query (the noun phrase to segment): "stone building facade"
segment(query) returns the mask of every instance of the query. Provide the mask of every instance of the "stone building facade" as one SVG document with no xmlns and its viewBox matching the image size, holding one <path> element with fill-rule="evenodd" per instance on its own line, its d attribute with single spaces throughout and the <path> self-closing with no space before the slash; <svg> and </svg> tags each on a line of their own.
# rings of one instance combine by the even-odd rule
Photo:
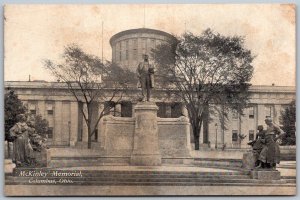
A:
<svg viewBox="0 0 300 200">
<path fill-rule="evenodd" d="M 80 111 L 84 104 L 76 101 L 74 97 L 69 93 L 63 83 L 37 82 L 5 82 L 5 89 L 10 89 L 15 91 L 27 107 L 29 112 L 33 114 L 40 114 L 44 118 L 48 120 L 50 128 L 48 135 L 50 144 L 54 146 L 67 146 L 84 145 L 87 141 L 87 129 L 81 112 Z M 279 86 L 252 86 L 250 89 L 251 94 L 250 107 L 244 110 L 244 115 L 240 116 L 235 113 L 229 113 L 226 129 L 223 129 L 220 125 L 220 118 L 216 115 L 210 115 L 211 120 L 204 125 L 200 134 L 200 142 L 201 146 L 208 147 L 214 148 L 216 143 L 219 149 L 226 143 L 226 148 L 234 148 L 247 147 L 247 142 L 255 138 L 257 125 L 264 125 L 264 120 L 266 116 L 271 116 L 275 123 L 279 124 L 280 113 L 296 96 L 295 87 Z M 162 89 L 158 89 L 153 92 L 153 99 L 159 107 L 158 113 L 158 117 L 163 118 L 178 118 L 183 115 L 187 115 L 187 112 L 183 104 L 176 98 L 175 91 L 171 95 Z M 133 110 L 136 103 L 135 98 L 140 91 L 133 88 L 123 98 L 121 102 L 115 105 L 114 109 L 110 115 L 121 117 L 132 117 L 134 112 L 128 112 L 129 109 Z M 98 129 L 99 133 L 92 138 L 95 147 L 100 142 L 101 123 L 99 123 Z M 105 106 L 105 100 L 95 105 L 95 115 Z M 247 137 L 240 142 L 237 137 L 241 133 Z M 191 135 L 191 142 L 193 142 L 192 133 Z"/>
</svg>

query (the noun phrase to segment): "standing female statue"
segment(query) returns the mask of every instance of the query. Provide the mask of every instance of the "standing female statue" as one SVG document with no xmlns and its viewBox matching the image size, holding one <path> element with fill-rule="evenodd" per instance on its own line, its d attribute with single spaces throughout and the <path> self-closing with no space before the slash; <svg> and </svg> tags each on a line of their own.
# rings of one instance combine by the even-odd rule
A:
<svg viewBox="0 0 300 200">
<path fill-rule="evenodd" d="M 26 122 L 26 118 L 24 114 L 21 114 L 17 116 L 18 121 L 10 130 L 10 135 L 13 139 L 14 137 L 13 148 L 13 162 L 15 162 L 17 167 L 27 166 L 30 165 L 30 159 L 32 155 L 32 151 L 33 151 L 29 141 L 30 127 L 29 128 Z"/>
</svg>

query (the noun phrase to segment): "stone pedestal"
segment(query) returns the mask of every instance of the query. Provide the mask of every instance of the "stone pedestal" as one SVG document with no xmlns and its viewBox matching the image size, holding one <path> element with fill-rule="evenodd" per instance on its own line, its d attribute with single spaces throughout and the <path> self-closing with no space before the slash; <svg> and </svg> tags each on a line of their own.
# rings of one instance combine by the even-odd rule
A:
<svg viewBox="0 0 300 200">
<path fill-rule="evenodd" d="M 4 165 L 5 169 L 4 168 L 5 173 L 13 173 L 13 171 L 16 167 L 16 166 L 12 161 L 11 159 L 5 159 L 5 167 Z"/>
<path fill-rule="evenodd" d="M 135 107 L 134 111 L 135 113 L 135 128 L 133 146 L 133 150 L 131 155 L 130 164 L 133 165 L 150 166 L 154 166 L 161 165 L 161 156 L 159 148 L 158 133 L 157 116 L 157 112 L 158 108 L 155 103 L 151 102 L 139 102 Z"/>
<path fill-rule="evenodd" d="M 254 170 L 252 171 L 251 172 L 251 177 L 252 179 L 256 179 L 264 181 L 275 180 L 280 180 L 281 178 L 280 172 L 276 170 Z"/>
<path fill-rule="evenodd" d="M 254 152 L 248 152 L 243 154 L 242 164 L 243 168 L 248 169 L 254 169 L 255 167 L 256 158 L 255 157 L 253 153 Z"/>
</svg>

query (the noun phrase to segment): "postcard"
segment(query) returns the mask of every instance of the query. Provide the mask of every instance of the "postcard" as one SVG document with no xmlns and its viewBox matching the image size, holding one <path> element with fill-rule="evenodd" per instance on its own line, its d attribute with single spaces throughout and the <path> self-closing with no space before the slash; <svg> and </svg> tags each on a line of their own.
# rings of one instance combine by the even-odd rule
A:
<svg viewBox="0 0 300 200">
<path fill-rule="evenodd" d="M 295 4 L 116 4 L 20 5 L 6 4 L 4 8 L 4 38 L 5 138 L 4 191 L 6 196 L 163 196 L 240 195 L 296 195 L 296 65 Z"/>
</svg>

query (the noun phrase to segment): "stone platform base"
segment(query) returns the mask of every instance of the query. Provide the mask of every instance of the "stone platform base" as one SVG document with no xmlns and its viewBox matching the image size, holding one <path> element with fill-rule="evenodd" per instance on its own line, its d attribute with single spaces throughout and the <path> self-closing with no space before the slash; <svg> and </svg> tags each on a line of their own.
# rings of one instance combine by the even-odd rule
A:
<svg viewBox="0 0 300 200">
<path fill-rule="evenodd" d="M 254 154 L 251 152 L 246 152 L 248 153 L 244 153 L 243 156 L 242 163 L 242 167 L 246 169 L 253 169 L 255 168 L 255 164 L 256 160 Z"/>
<path fill-rule="evenodd" d="M 136 166 L 157 166 L 161 165 L 162 161 L 161 159 L 161 155 L 160 154 L 156 155 L 153 154 L 149 155 L 140 155 L 134 154 L 136 155 L 132 155 L 130 159 L 130 164 Z"/>
<path fill-rule="evenodd" d="M 12 161 L 11 159 L 5 159 L 5 167 L 4 165 L 5 170 L 4 168 L 5 173 L 13 173 L 13 171 L 16 167 L 16 166 Z"/>
<path fill-rule="evenodd" d="M 252 170 L 250 174 L 252 179 L 262 180 L 266 181 L 271 180 L 279 180 L 281 179 L 281 175 L 279 171 L 275 170 L 274 171 L 268 170 L 270 171 L 266 170 Z"/>
</svg>

